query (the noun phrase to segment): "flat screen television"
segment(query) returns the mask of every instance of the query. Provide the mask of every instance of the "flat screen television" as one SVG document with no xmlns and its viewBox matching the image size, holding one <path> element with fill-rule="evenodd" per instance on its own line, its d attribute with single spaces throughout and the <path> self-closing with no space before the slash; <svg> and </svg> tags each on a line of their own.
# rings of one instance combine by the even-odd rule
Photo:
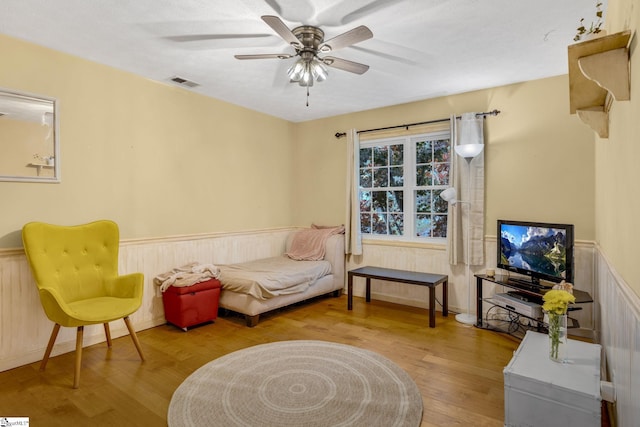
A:
<svg viewBox="0 0 640 427">
<path fill-rule="evenodd" d="M 497 223 L 499 240 L 497 246 L 497 267 L 506 270 L 522 274 L 530 277 L 531 284 L 541 286 L 541 280 L 558 283 L 564 280 L 573 284 L 573 252 L 574 246 L 573 225 L 504 220 L 498 220 Z"/>
</svg>

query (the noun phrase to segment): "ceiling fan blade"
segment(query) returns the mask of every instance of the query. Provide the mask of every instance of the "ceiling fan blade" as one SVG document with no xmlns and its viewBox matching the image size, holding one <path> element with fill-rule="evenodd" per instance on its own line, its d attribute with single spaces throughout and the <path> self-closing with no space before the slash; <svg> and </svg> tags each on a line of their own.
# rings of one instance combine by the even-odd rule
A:
<svg viewBox="0 0 640 427">
<path fill-rule="evenodd" d="M 255 59 L 287 59 L 292 57 L 294 55 L 286 54 L 250 54 L 248 55 L 234 55 L 235 58 L 240 60 Z"/>
<path fill-rule="evenodd" d="M 369 68 L 369 66 L 364 64 L 359 63 L 339 58 L 329 56 L 322 58 L 322 62 L 329 66 L 339 69 L 357 74 L 364 74 Z"/>
<path fill-rule="evenodd" d="M 358 46 L 352 46 L 352 49 L 382 58 L 406 64 L 412 66 L 416 66 L 420 64 L 420 62 L 410 59 L 407 57 L 416 58 L 420 57 L 424 58 L 428 56 L 424 54 L 419 55 L 417 54 L 405 54 L 404 56 L 387 54 L 379 50 L 376 50 L 365 48 Z"/>
<path fill-rule="evenodd" d="M 272 8 L 276 13 L 279 16 L 288 21 L 295 22 L 307 22 L 314 16 L 314 6 L 310 4 L 310 0 L 303 1 L 297 0 L 264 0 L 266 4 Z"/>
<path fill-rule="evenodd" d="M 166 39 L 177 42 L 190 42 L 194 41 L 215 40 L 236 39 L 255 38 L 259 38 L 272 37 L 272 34 L 197 34 L 193 35 L 185 35 L 169 36 L 165 37 Z"/>
<path fill-rule="evenodd" d="M 281 19 L 276 16 L 266 15 L 261 17 L 265 23 L 266 23 L 283 39 L 288 43 L 297 48 L 302 48 L 302 45 L 298 39 L 284 23 Z"/>
<path fill-rule="evenodd" d="M 324 42 L 318 49 L 322 52 L 332 51 L 346 47 L 374 37 L 373 34 L 369 28 L 363 25 L 362 25 L 337 36 Z"/>
<path fill-rule="evenodd" d="M 321 12 L 317 17 L 318 22 L 322 22 L 325 26 L 336 26 L 345 25 L 357 20 L 363 18 L 384 8 L 400 3 L 402 1 L 396 0 L 372 0 L 364 1 L 342 0 Z"/>
</svg>

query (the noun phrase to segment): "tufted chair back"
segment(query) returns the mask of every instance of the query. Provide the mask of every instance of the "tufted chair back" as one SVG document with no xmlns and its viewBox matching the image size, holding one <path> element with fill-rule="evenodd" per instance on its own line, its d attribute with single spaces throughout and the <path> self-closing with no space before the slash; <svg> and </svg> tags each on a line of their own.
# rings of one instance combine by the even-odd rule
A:
<svg viewBox="0 0 640 427">
<path fill-rule="evenodd" d="M 26 252 L 38 289 L 46 288 L 55 289 L 64 301 L 69 303 L 107 295 L 106 282 L 118 275 L 119 232 L 117 224 L 108 220 L 101 220 L 87 224 L 72 226 L 63 226 L 34 222 L 25 225 L 23 238 Z"/>
</svg>

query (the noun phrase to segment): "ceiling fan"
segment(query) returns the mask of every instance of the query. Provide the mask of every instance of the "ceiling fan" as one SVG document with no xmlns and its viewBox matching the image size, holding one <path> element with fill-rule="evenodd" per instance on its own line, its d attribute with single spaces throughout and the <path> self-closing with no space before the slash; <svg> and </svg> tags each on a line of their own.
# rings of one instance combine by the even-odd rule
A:
<svg viewBox="0 0 640 427">
<path fill-rule="evenodd" d="M 307 107 L 308 105 L 309 87 L 313 86 L 314 80 L 322 83 L 327 77 L 328 73 L 327 66 L 361 75 L 369 69 L 368 65 L 355 62 L 331 56 L 318 56 L 326 53 L 355 44 L 373 37 L 373 33 L 367 27 L 362 25 L 328 40 L 324 41 L 324 32 L 318 27 L 307 25 L 303 25 L 290 30 L 278 16 L 266 15 L 260 18 L 268 25 L 285 41 L 295 49 L 295 54 L 284 53 L 266 54 L 234 55 L 238 60 L 259 59 L 289 59 L 297 56 L 300 58 L 288 69 L 288 75 L 291 82 L 307 88 Z"/>
</svg>

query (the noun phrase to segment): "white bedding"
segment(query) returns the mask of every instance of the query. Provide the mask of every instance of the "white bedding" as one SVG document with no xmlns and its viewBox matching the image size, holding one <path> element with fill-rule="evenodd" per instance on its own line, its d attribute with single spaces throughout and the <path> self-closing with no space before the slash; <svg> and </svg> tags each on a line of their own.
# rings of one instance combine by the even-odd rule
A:
<svg viewBox="0 0 640 427">
<path fill-rule="evenodd" d="M 248 294 L 258 299 L 264 300 L 275 296 L 303 292 L 318 279 L 331 273 L 331 265 L 327 260 L 313 261 L 301 261 L 293 260 L 286 256 L 277 256 L 238 264 L 218 265 L 220 272 L 219 278 L 225 290 Z"/>
</svg>

